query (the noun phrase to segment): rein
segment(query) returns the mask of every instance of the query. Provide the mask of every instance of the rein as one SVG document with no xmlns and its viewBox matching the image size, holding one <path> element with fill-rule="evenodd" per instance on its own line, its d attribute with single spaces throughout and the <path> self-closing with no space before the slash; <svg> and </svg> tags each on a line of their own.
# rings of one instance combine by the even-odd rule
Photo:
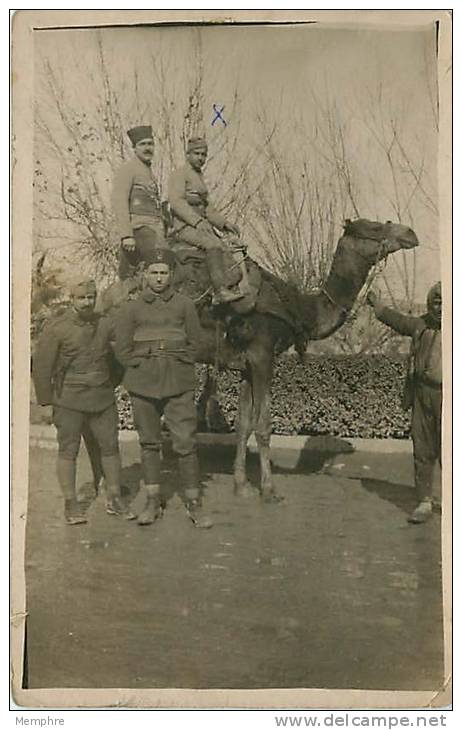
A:
<svg viewBox="0 0 462 730">
<path fill-rule="evenodd" d="M 383 256 L 385 246 L 388 241 L 386 236 L 379 240 L 364 236 L 351 236 L 351 237 L 362 240 L 375 240 L 381 244 L 377 251 L 376 258 L 367 276 L 366 282 L 363 287 L 364 291 L 361 304 L 363 304 L 377 275 L 385 269 L 387 263 L 388 255 Z M 352 319 L 357 315 L 350 309 L 348 309 L 336 301 L 334 297 L 328 292 L 326 287 L 322 287 L 321 291 L 333 305 L 342 311 L 346 317 L 346 321 Z M 355 253 L 367 262 L 366 258 L 358 252 Z M 356 309 L 360 306 L 360 302 L 356 301 Z M 382 259 L 382 265 L 380 270 L 381 261 Z"/>
</svg>

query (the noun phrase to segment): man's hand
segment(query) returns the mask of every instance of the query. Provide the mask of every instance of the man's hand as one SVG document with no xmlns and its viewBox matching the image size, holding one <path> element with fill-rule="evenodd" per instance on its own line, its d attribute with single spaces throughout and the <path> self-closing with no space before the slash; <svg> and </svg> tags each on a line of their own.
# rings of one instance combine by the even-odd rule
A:
<svg viewBox="0 0 462 730">
<path fill-rule="evenodd" d="M 134 238 L 132 237 L 127 237 L 122 240 L 122 247 L 125 251 L 129 251 L 130 252 L 134 251 L 136 247 L 136 243 Z"/>
<path fill-rule="evenodd" d="M 380 298 L 379 294 L 375 291 L 374 290 L 370 290 L 367 294 L 366 299 L 367 304 L 371 306 L 371 307 L 375 307 L 380 302 Z"/>
<path fill-rule="evenodd" d="M 222 230 L 232 233 L 237 236 L 240 236 L 240 231 L 239 227 L 235 224 L 233 224 L 226 222 Z"/>
<path fill-rule="evenodd" d="M 43 405 L 45 406 L 41 406 L 40 414 L 40 418 L 43 423 L 48 424 L 52 424 L 53 422 L 53 406 L 51 405 Z"/>
</svg>

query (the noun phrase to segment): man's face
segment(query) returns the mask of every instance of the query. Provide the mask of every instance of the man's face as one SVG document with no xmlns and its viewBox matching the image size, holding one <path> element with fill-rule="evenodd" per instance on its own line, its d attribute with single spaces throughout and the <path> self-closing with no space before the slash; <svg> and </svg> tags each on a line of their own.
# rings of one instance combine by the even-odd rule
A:
<svg viewBox="0 0 462 730">
<path fill-rule="evenodd" d="M 437 322 L 441 323 L 442 303 L 442 297 L 440 293 L 435 293 L 431 298 L 428 305 L 428 310 L 433 319 Z"/>
<path fill-rule="evenodd" d="M 135 154 L 142 162 L 146 164 L 150 164 L 152 160 L 154 149 L 154 140 L 151 138 L 148 138 L 141 140 L 134 146 L 134 150 Z"/>
<path fill-rule="evenodd" d="M 83 292 L 74 294 L 71 298 L 72 305 L 75 311 L 83 318 L 91 317 L 94 311 L 96 302 L 96 293 L 85 293 Z"/>
<path fill-rule="evenodd" d="M 205 147 L 198 149 L 192 150 L 188 152 L 187 157 L 192 167 L 197 171 L 201 171 L 206 161 L 207 157 L 207 150 Z"/>
<path fill-rule="evenodd" d="M 171 274 L 169 265 L 165 263 L 157 263 L 149 265 L 145 273 L 146 282 L 149 288 L 154 292 L 158 294 L 162 293 L 169 286 Z"/>
</svg>

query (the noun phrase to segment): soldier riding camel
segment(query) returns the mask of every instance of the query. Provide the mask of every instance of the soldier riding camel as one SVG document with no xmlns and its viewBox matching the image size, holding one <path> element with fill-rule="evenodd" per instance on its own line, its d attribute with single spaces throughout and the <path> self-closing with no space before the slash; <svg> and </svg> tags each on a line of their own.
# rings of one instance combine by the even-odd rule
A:
<svg viewBox="0 0 462 730">
<path fill-rule="evenodd" d="M 170 178 L 168 198 L 173 217 L 174 237 L 179 241 L 184 242 L 205 252 L 210 276 L 215 292 L 215 303 L 228 303 L 241 299 L 242 293 L 233 291 L 227 287 L 223 245 L 221 240 L 214 229 L 239 236 L 239 230 L 237 226 L 228 222 L 224 216 L 209 203 L 208 192 L 202 173 L 207 158 L 208 148 L 204 138 L 197 137 L 189 140 L 186 152 L 186 164 L 173 172 Z"/>
</svg>

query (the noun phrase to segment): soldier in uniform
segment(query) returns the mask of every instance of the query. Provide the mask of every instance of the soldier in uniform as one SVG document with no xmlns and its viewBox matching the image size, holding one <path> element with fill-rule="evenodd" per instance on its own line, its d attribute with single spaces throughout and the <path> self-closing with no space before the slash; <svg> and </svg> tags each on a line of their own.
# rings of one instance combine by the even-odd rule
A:
<svg viewBox="0 0 462 730">
<path fill-rule="evenodd" d="M 121 243 L 119 266 L 119 279 L 124 280 L 131 276 L 139 263 L 145 260 L 153 248 L 166 246 L 158 185 L 153 176 L 151 168 L 154 146 L 152 126 L 138 126 L 127 132 L 133 146 L 134 157 L 121 166 L 115 176 L 113 188 L 113 207 Z"/>
<path fill-rule="evenodd" d="M 437 460 L 441 464 L 442 369 L 441 332 L 441 312 L 442 304 L 441 283 L 437 282 L 430 290 L 427 297 L 427 312 L 421 317 L 408 316 L 382 305 L 377 294 L 373 292 L 368 293 L 368 302 L 373 308 L 378 319 L 402 335 L 406 335 L 412 338 L 410 364 L 405 388 L 404 407 L 412 407 L 412 418 L 411 433 L 413 441 L 415 484 L 419 503 L 408 521 L 415 524 L 426 522 L 432 515 L 432 487 L 434 466 Z"/>
<path fill-rule="evenodd" d="M 161 444 L 161 418 L 163 414 L 172 438 L 173 450 L 178 456 L 182 495 L 189 516 L 195 527 L 212 527 L 211 521 L 202 511 L 196 443 L 196 410 L 194 398 L 195 384 L 194 353 L 202 333 L 194 304 L 189 298 L 175 292 L 171 285 L 175 254 L 168 249 L 158 249 L 145 270 L 143 289 L 138 299 L 126 303 L 117 314 L 115 351 L 118 359 L 125 368 L 124 385 L 130 394 L 135 422 L 141 448 L 142 473 L 147 496 L 146 506 L 138 518 L 139 525 L 151 525 L 161 514 L 160 458 Z"/>
<path fill-rule="evenodd" d="M 226 286 L 226 274 L 221 240 L 214 232 L 214 227 L 222 231 L 239 235 L 239 230 L 237 226 L 229 223 L 208 201 L 208 191 L 201 171 L 207 159 L 207 145 L 205 139 L 197 137 L 188 141 L 186 156 L 186 164 L 172 173 L 169 183 L 169 202 L 173 217 L 174 235 L 180 240 L 205 251 L 210 275 L 216 294 L 217 301 L 224 303 L 230 302 L 243 298 L 241 293 L 233 292 Z"/>
<path fill-rule="evenodd" d="M 76 465 L 82 434 L 91 431 L 99 447 L 101 463 L 105 478 L 108 498 L 106 508 L 108 513 L 131 519 L 135 518 L 120 498 L 120 486 L 121 468 L 118 443 L 118 416 L 115 401 L 110 342 L 113 336 L 111 320 L 95 314 L 96 286 L 93 280 L 80 280 L 71 287 L 71 308 L 47 324 L 40 337 L 33 361 L 33 377 L 38 403 L 43 407 L 45 420 L 52 420 L 56 427 L 59 447 L 57 467 L 58 480 L 65 500 L 64 514 L 68 524 L 76 525 L 87 521 L 82 507 L 76 500 Z"/>
</svg>

